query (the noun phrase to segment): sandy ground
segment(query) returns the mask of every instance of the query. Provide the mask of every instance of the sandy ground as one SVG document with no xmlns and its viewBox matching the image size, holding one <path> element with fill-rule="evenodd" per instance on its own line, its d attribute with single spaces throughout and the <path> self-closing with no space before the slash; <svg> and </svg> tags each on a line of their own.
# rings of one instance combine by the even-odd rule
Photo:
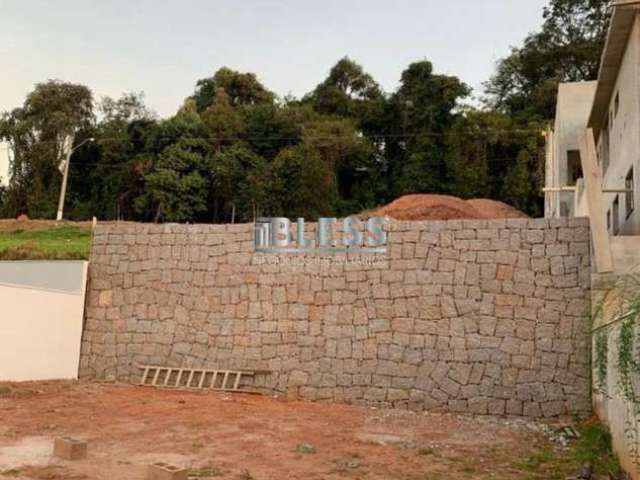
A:
<svg viewBox="0 0 640 480">
<path fill-rule="evenodd" d="M 522 470 L 523 460 L 544 449 L 553 448 L 542 435 L 529 429 L 525 423 L 466 418 L 447 415 L 379 410 L 355 406 L 297 401 L 252 395 L 162 390 L 151 387 L 89 383 L 43 382 L 0 386 L 0 478 L 31 479 L 145 479 L 146 465 L 161 461 L 191 468 L 192 478 L 218 478 L 246 480 L 289 479 L 398 479 L 402 480 L 564 478 L 550 472 Z M 52 458 L 52 443 L 55 436 L 69 436 L 89 441 L 88 459 L 71 462 Z"/>
<path fill-rule="evenodd" d="M 466 219 L 490 219 L 513 218 L 527 218 L 527 215 L 513 207 L 502 202 L 488 199 L 477 199 L 465 200 L 453 196 L 429 194 L 414 194 L 400 197 L 387 205 L 376 210 L 370 215 L 379 216 L 388 216 L 394 219 L 406 221 L 415 220 L 443 220 Z"/>
</svg>

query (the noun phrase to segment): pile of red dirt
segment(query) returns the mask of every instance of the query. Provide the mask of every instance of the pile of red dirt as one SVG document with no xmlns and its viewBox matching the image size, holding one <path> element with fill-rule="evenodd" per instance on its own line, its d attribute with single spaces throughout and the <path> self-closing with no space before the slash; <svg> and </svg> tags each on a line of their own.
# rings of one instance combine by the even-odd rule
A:
<svg viewBox="0 0 640 480">
<path fill-rule="evenodd" d="M 421 194 L 414 194 L 401 197 L 373 212 L 372 216 L 387 216 L 396 220 L 442 220 L 465 219 L 491 219 L 514 218 L 527 218 L 526 214 L 509 205 L 502 202 L 488 199 L 478 199 L 464 200 L 457 197 L 443 195 Z"/>
</svg>

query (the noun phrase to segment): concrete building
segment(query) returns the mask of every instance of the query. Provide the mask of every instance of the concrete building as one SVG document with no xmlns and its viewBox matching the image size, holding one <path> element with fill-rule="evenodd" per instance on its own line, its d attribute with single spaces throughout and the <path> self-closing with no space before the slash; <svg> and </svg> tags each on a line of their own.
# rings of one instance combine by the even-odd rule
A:
<svg viewBox="0 0 640 480">
<path fill-rule="evenodd" d="M 640 209 L 636 208 L 638 193 L 638 173 L 640 166 L 640 20 L 637 3 L 619 2 L 622 6 L 616 7 L 613 12 L 608 38 L 602 58 L 597 88 L 589 120 L 588 127 L 593 130 L 597 146 L 598 162 L 602 172 L 605 195 L 608 231 L 613 235 L 640 235 Z"/>
<path fill-rule="evenodd" d="M 602 58 L 598 81 L 594 82 L 562 83 L 559 88 L 554 128 L 548 132 L 545 199 L 545 217 L 550 218 L 585 216 L 590 214 L 584 186 L 578 136 L 588 128 L 592 129 L 597 147 L 597 160 L 601 172 L 608 231 L 612 235 L 640 235 L 640 209 L 635 207 L 640 194 L 638 187 L 640 164 L 640 30 L 639 3 L 634 1 L 618 1 L 613 9 L 610 27 Z"/>
<path fill-rule="evenodd" d="M 586 216 L 586 212 L 578 210 L 576 188 L 578 182 L 582 177 L 582 172 L 578 142 L 578 134 L 587 128 L 594 97 L 598 82 L 587 82 L 561 83 L 559 87 L 554 128 L 547 133 L 547 148 L 546 185 L 547 189 L 545 193 L 545 217 L 552 218 Z"/>
<path fill-rule="evenodd" d="M 640 2 L 636 0 L 618 0 L 613 6 L 612 15 L 597 82 L 560 84 L 555 123 L 547 133 L 545 207 L 545 215 L 549 218 L 589 216 L 591 226 L 593 262 L 591 307 L 592 311 L 591 339 L 592 343 L 593 406 L 598 416 L 610 427 L 614 448 L 620 458 L 621 464 L 634 480 L 640 478 L 640 418 L 637 414 L 637 404 L 620 385 L 622 376 L 619 366 L 619 354 L 622 343 L 622 331 L 631 319 L 634 338 L 640 335 L 639 319 L 627 306 L 639 297 L 637 279 L 640 272 L 640 191 L 638 185 L 640 178 Z M 640 376 L 633 373 L 633 389 L 640 385 Z"/>
</svg>

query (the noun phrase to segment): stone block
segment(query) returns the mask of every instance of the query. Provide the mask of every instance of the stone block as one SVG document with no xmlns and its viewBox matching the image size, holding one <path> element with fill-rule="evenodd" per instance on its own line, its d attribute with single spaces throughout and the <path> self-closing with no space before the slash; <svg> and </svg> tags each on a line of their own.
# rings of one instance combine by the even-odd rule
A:
<svg viewBox="0 0 640 480">
<path fill-rule="evenodd" d="M 54 456 L 67 460 L 78 460 L 86 458 L 87 454 L 87 443 L 88 442 L 68 437 L 56 437 L 54 440 Z"/>
<path fill-rule="evenodd" d="M 188 469 L 172 465 L 163 462 L 160 462 L 149 465 L 147 468 L 147 473 L 146 480 L 188 480 Z"/>
</svg>

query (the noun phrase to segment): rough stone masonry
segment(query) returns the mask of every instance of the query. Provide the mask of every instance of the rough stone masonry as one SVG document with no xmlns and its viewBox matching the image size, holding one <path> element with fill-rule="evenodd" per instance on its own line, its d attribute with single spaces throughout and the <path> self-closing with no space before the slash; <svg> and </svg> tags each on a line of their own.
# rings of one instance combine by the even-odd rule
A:
<svg viewBox="0 0 640 480">
<path fill-rule="evenodd" d="M 100 224 L 96 228 L 90 268 L 90 286 L 81 362 L 81 377 L 138 380 L 140 364 L 173 366 L 270 370 L 254 378 L 253 388 L 305 398 L 465 413 L 549 417 L 590 412 L 589 341 L 590 234 L 587 219 L 549 220 L 512 220 L 391 223 L 388 254 L 372 258 L 274 256 L 254 253 L 253 225 L 188 225 Z"/>
</svg>

